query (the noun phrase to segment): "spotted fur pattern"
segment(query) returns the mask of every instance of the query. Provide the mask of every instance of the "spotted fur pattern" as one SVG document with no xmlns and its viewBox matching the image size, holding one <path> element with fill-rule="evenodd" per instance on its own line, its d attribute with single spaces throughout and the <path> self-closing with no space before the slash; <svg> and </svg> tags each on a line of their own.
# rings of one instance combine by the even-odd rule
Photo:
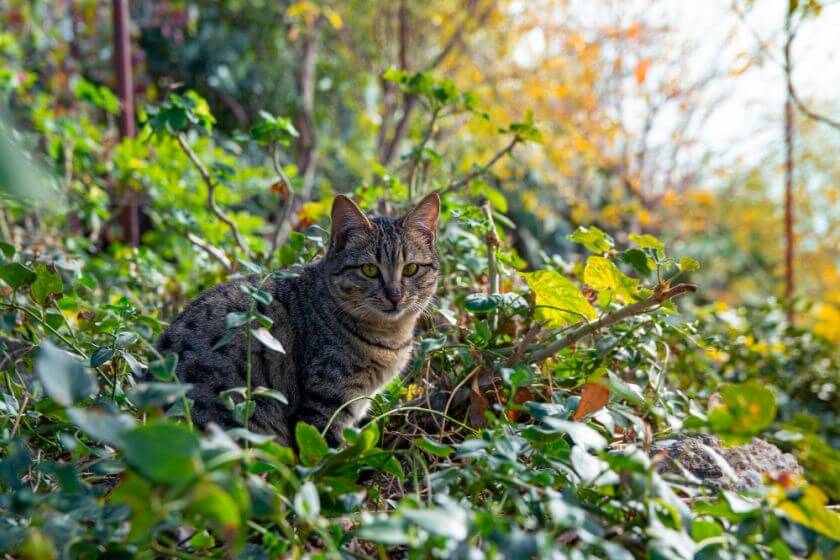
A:
<svg viewBox="0 0 840 560">
<path fill-rule="evenodd" d="M 285 353 L 275 352 L 253 339 L 251 347 L 251 387 L 264 386 L 284 393 L 288 406 L 268 397 L 256 397 L 256 409 L 248 424 L 251 430 L 274 434 L 282 444 L 292 444 L 295 425 L 302 420 L 322 429 L 340 406 L 357 397 L 370 397 L 405 368 L 411 357 L 415 324 L 434 296 L 440 263 L 434 242 L 440 202 L 435 193 L 422 200 L 409 214 L 398 219 L 385 217 L 368 218 L 347 197 L 337 196 L 332 209 L 332 236 L 326 256 L 292 277 L 270 278 L 261 287 L 272 295 L 271 304 L 257 304 L 258 311 L 274 320 L 270 333 L 284 345 Z M 236 426 L 218 395 L 224 390 L 245 385 L 247 353 L 246 335 L 241 331 L 227 344 L 212 350 L 226 334 L 226 316 L 232 312 L 247 312 L 252 299 L 240 289 L 243 282 L 258 284 L 259 278 L 249 278 L 216 286 L 193 300 L 156 343 L 160 352 L 179 354 L 177 373 L 182 382 L 191 384 L 192 418 L 200 428 L 212 422 L 227 428 Z M 368 410 L 368 399 L 360 399 L 345 407 L 334 419 L 326 438 L 331 445 L 339 443 L 343 428 L 356 424 Z M 376 266 L 377 274 L 370 278 L 371 264 Z"/>
</svg>

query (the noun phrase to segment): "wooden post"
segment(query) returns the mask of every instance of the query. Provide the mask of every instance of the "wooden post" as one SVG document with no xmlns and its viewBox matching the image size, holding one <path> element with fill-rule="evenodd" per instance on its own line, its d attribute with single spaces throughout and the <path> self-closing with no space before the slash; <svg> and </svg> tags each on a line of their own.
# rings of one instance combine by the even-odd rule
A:
<svg viewBox="0 0 840 560">
<path fill-rule="evenodd" d="M 120 138 L 135 136 L 135 124 L 130 34 L 130 23 L 129 0 L 113 0 L 114 56 L 113 61 L 116 78 L 116 88 L 121 107 L 118 122 Z M 139 200 L 138 193 L 129 189 L 125 194 L 120 221 L 122 229 L 122 237 L 124 242 L 135 246 L 139 245 L 140 237 L 139 210 Z"/>
</svg>

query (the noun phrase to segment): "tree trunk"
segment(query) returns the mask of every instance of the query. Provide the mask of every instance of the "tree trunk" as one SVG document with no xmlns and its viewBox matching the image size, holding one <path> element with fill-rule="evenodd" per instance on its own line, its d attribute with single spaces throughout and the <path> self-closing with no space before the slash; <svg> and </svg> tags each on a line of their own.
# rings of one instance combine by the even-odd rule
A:
<svg viewBox="0 0 840 560">
<path fill-rule="evenodd" d="M 116 88 L 121 107 L 118 123 L 120 138 L 135 136 L 133 88 L 130 37 L 130 18 L 128 0 L 113 0 L 114 54 L 113 62 L 116 78 Z M 124 195 L 120 220 L 122 228 L 122 238 L 125 243 L 135 246 L 139 245 L 140 237 L 139 210 L 139 198 L 138 193 L 131 189 L 127 189 Z"/>
<path fill-rule="evenodd" d="M 319 24 L 316 20 L 306 31 L 301 38 L 301 60 L 299 70 L 296 76 L 296 85 L 300 103 L 300 107 L 295 116 L 295 124 L 299 134 L 297 166 L 302 179 L 302 186 L 301 199 L 306 200 L 310 199 L 317 165 L 317 138 L 314 120 L 315 98 L 316 67 L 318 56 L 318 30 Z"/>
</svg>

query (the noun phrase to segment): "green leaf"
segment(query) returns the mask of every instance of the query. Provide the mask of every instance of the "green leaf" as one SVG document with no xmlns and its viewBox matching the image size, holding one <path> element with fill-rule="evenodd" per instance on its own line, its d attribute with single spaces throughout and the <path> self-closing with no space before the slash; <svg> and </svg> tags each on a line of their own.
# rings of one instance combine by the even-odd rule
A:
<svg viewBox="0 0 840 560">
<path fill-rule="evenodd" d="M 699 270 L 701 267 L 700 263 L 696 260 L 692 258 L 688 257 L 681 257 L 679 263 L 679 270 L 682 272 L 689 272 Z"/>
<path fill-rule="evenodd" d="M 186 394 L 193 386 L 189 384 L 161 383 L 154 382 L 137 383 L 128 393 L 129 400 L 138 408 L 161 407 L 172 404 Z"/>
<path fill-rule="evenodd" d="M 665 247 L 664 243 L 654 236 L 649 234 L 645 234 L 629 233 L 628 239 L 642 249 L 652 249 L 660 259 L 665 257 Z"/>
<path fill-rule="evenodd" d="M 259 396 L 273 399 L 283 404 L 289 404 L 287 399 L 283 393 L 277 390 L 271 389 L 264 387 L 260 386 L 253 390 L 252 394 L 255 398 Z"/>
<path fill-rule="evenodd" d="M 357 536 L 364 540 L 393 546 L 405 544 L 409 542 L 409 534 L 407 521 L 396 516 L 387 517 L 383 515 L 371 520 L 365 520 L 363 524 L 357 531 Z"/>
<path fill-rule="evenodd" d="M 85 433 L 93 439 L 115 447 L 119 445 L 121 436 L 125 431 L 134 427 L 135 421 L 130 415 L 114 413 L 102 407 L 92 407 L 87 409 L 69 408 L 67 414 L 71 421 Z"/>
<path fill-rule="evenodd" d="M 36 359 L 35 370 L 38 377 L 42 384 L 47 395 L 60 405 L 69 406 L 84 399 L 97 394 L 98 386 L 96 379 L 84 365 L 77 359 L 71 356 L 47 340 L 43 342 Z"/>
<path fill-rule="evenodd" d="M 60 275 L 51 271 L 47 265 L 43 263 L 38 263 L 35 267 L 35 272 L 37 277 L 31 288 L 31 293 L 33 300 L 42 305 L 46 304 L 47 298 L 51 295 L 61 293 L 63 289 L 63 285 Z"/>
<path fill-rule="evenodd" d="M 594 226 L 588 228 L 580 225 L 573 233 L 566 236 L 566 239 L 583 245 L 588 250 L 594 253 L 604 253 L 609 251 L 614 246 L 614 242 L 613 238 L 603 231 Z"/>
<path fill-rule="evenodd" d="M 305 521 L 310 522 L 317 518 L 320 512 L 320 501 L 316 487 L 311 481 L 306 481 L 300 488 L 294 498 L 294 509 L 298 516 Z"/>
<path fill-rule="evenodd" d="M 777 408 L 775 393 L 759 381 L 752 380 L 741 384 L 724 384 L 718 389 L 721 396 L 720 402 L 713 407 L 708 416 L 709 424 L 712 430 L 720 435 L 726 440 L 734 443 L 750 441 L 753 436 L 770 427 L 776 418 Z"/>
<path fill-rule="evenodd" d="M 553 417 L 547 417 L 542 420 L 546 427 L 556 432 L 568 434 L 569 436 L 576 445 L 591 450 L 599 451 L 605 448 L 607 444 L 606 439 L 597 431 L 584 423 L 571 421 Z"/>
<path fill-rule="evenodd" d="M 451 447 L 435 442 L 425 437 L 414 440 L 415 445 L 421 449 L 432 455 L 443 458 L 447 457 L 455 451 Z"/>
<path fill-rule="evenodd" d="M 547 321 L 549 327 L 557 328 L 587 320 L 591 320 L 597 317 L 597 312 L 574 284 L 558 272 L 553 270 L 543 270 L 530 273 L 522 274 L 535 296 L 536 312 L 538 319 Z"/>
<path fill-rule="evenodd" d="M 167 484 L 180 484 L 188 482 L 197 476 L 202 470 L 198 437 L 190 430 L 178 425 L 158 421 L 126 431 L 120 438 L 122 449 L 126 462 L 152 481 Z"/>
<path fill-rule="evenodd" d="M 319 462 L 327 454 L 329 447 L 325 439 L 315 427 L 304 422 L 298 422 L 295 429 L 295 437 L 299 451 L 299 455 L 302 463 L 306 466 L 313 466 Z"/>
<path fill-rule="evenodd" d="M 497 308 L 501 301 L 501 298 L 496 294 L 487 295 L 482 293 L 474 293 L 466 296 L 464 300 L 464 308 L 468 311 L 475 314 L 489 312 Z"/>
<path fill-rule="evenodd" d="M 37 280 L 37 276 L 35 272 L 19 263 L 14 262 L 0 265 L 0 279 L 4 280 L 11 288 L 15 290 L 33 283 Z"/>
<path fill-rule="evenodd" d="M 635 271 L 644 276 L 648 276 L 651 272 L 651 268 L 656 266 L 641 249 L 629 249 L 619 253 L 615 256 L 618 260 L 633 267 Z"/>
<path fill-rule="evenodd" d="M 251 330 L 252 335 L 260 342 L 268 348 L 279 353 L 285 353 L 282 343 L 273 336 L 270 331 L 263 327 Z"/>
<path fill-rule="evenodd" d="M 633 302 L 638 299 L 637 295 L 639 280 L 627 276 L 623 273 L 608 259 L 598 256 L 590 256 L 584 270 L 584 282 L 600 293 L 604 294 L 604 302 L 608 301 L 616 296 L 624 302 Z"/>
<path fill-rule="evenodd" d="M 189 499 L 188 511 L 204 520 L 209 521 L 221 534 L 229 539 L 240 529 L 242 519 L 239 505 L 232 496 L 218 485 L 207 482 L 203 482 L 196 485 L 190 494 Z"/>
<path fill-rule="evenodd" d="M 161 359 L 153 361 L 149 365 L 149 371 L 152 376 L 161 381 L 171 381 L 175 379 L 178 360 L 178 355 L 174 353 L 169 353 Z"/>
<path fill-rule="evenodd" d="M 103 347 L 99 347 L 95 349 L 90 358 L 90 367 L 95 368 L 105 364 L 111 360 L 115 353 L 115 349 L 110 346 L 105 346 Z"/>
<path fill-rule="evenodd" d="M 466 512 L 459 509 L 432 508 L 434 509 L 405 509 L 401 511 L 403 517 L 432 535 L 439 535 L 459 541 L 465 540 L 468 533 Z"/>
</svg>

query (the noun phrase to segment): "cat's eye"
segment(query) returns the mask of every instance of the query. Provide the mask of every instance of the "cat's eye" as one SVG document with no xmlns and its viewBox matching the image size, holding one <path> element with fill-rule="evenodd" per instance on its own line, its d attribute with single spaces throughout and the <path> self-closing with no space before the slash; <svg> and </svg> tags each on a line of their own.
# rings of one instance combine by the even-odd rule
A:
<svg viewBox="0 0 840 560">
<path fill-rule="evenodd" d="M 366 277 L 373 278 L 377 277 L 379 274 L 379 270 L 377 266 L 371 263 L 368 263 L 361 266 L 361 271 Z"/>
<path fill-rule="evenodd" d="M 418 265 L 415 263 L 410 263 L 405 265 L 403 269 L 402 273 L 404 277 L 410 277 L 414 275 L 418 272 Z"/>
</svg>

